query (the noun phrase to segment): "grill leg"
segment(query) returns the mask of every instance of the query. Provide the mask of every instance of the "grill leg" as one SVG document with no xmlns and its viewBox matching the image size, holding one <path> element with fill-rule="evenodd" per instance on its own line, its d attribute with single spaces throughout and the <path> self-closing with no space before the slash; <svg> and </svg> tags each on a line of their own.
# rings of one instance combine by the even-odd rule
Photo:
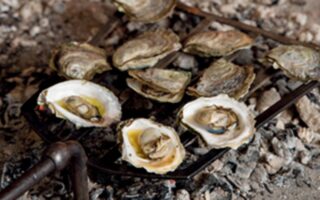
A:
<svg viewBox="0 0 320 200">
<path fill-rule="evenodd" d="M 0 193 L 0 200 L 7 200 L 16 199 L 36 184 L 43 178 L 54 171 L 59 170 L 59 171 L 71 164 L 72 178 L 72 183 L 74 194 L 76 200 L 89 200 L 86 162 L 87 164 L 87 157 L 83 148 L 78 142 L 74 141 L 69 141 L 65 142 L 58 142 L 51 145 L 46 152 L 43 160 L 29 170 L 23 175 L 2 191 Z"/>
</svg>

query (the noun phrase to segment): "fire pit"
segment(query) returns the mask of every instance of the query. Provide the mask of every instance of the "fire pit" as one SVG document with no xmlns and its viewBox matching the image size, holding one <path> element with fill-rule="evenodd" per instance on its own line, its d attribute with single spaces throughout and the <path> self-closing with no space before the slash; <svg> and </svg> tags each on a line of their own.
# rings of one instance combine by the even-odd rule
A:
<svg viewBox="0 0 320 200">
<path fill-rule="evenodd" d="M 120 154 L 117 143 L 113 140 L 105 141 L 97 147 L 93 147 L 94 142 L 97 138 L 96 134 L 100 132 L 106 133 L 99 129 L 88 128 L 76 129 L 65 121 L 59 120 L 52 116 L 46 117 L 37 110 L 37 98 L 42 89 L 46 88 L 62 80 L 60 77 L 52 77 L 40 86 L 40 90 L 29 99 L 23 106 L 22 111 L 27 120 L 39 136 L 49 144 L 59 141 L 78 140 L 84 147 L 88 155 L 88 167 L 97 173 L 101 173 L 107 175 L 116 175 L 147 178 L 174 179 L 190 179 L 201 171 L 222 155 L 226 153 L 229 149 L 211 150 L 201 155 L 189 155 L 191 159 L 173 172 L 162 175 L 148 173 L 144 170 L 134 168 L 122 162 L 119 162 Z M 153 108 L 151 109 L 141 107 L 135 108 L 129 102 L 125 102 L 127 94 L 134 95 L 120 82 L 124 83 L 125 75 L 114 72 L 107 72 L 95 77 L 94 82 L 104 85 L 114 90 L 117 95 L 124 96 L 124 119 L 135 117 L 139 117 L 152 115 L 164 123 L 170 125 L 171 121 L 167 119 L 167 115 L 172 117 L 181 104 L 177 105 L 153 103 Z M 199 21 L 197 26 L 188 32 L 190 33 L 182 38 L 184 38 L 206 29 L 213 20 L 233 27 L 249 34 L 257 36 L 261 36 L 265 39 L 270 39 L 281 44 L 298 44 L 318 49 L 319 47 L 310 43 L 304 43 L 289 39 L 285 37 L 233 20 L 204 12 L 194 7 L 190 7 L 183 4 L 179 3 L 177 7 L 177 12 L 184 12 L 197 17 Z M 258 129 L 268 122 L 274 117 L 294 103 L 301 97 L 320 85 L 317 81 L 312 81 L 297 88 L 285 95 L 276 103 L 256 117 L 256 128 Z M 121 27 L 122 25 L 119 19 L 113 19 L 106 24 L 91 41 L 91 44 L 96 44 L 115 29 Z M 185 132 L 179 136 L 182 142 L 187 150 L 197 145 L 196 136 L 189 132 Z M 177 58 L 178 53 L 172 53 L 160 61 L 155 67 L 158 68 L 165 68 Z M 257 90 L 265 84 L 263 83 L 254 83 L 253 87 L 245 99 L 247 99 Z M 232 59 L 237 60 L 241 59 L 241 54 L 235 54 Z M 112 135 L 115 127 L 111 127 L 109 131 Z M 268 78 L 274 74 L 274 71 L 270 70 L 267 73 L 271 72 Z M 137 99 L 141 101 L 142 97 L 134 96 Z M 106 80 L 105 76 L 113 78 Z M 184 98 L 183 103 L 189 100 Z M 204 59 L 203 63 L 208 62 Z"/>
</svg>

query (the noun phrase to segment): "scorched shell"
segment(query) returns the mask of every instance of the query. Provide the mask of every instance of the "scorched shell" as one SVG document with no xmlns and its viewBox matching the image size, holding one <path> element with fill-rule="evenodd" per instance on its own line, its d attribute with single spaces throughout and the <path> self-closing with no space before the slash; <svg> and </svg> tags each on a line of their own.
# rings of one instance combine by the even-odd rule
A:
<svg viewBox="0 0 320 200">
<path fill-rule="evenodd" d="M 80 79 L 91 80 L 95 74 L 104 72 L 111 69 L 110 65 L 106 62 L 106 54 L 104 50 L 86 43 L 70 42 L 72 43 L 64 44 L 59 48 L 53 51 L 53 54 L 50 60 L 50 67 L 56 70 L 61 75 L 69 79 Z"/>
<path fill-rule="evenodd" d="M 269 62 L 273 63 L 273 67 L 277 69 L 278 68 L 282 69 L 286 75 L 292 78 L 304 81 L 313 80 L 320 80 L 320 56 L 319 52 L 311 48 L 300 46 L 295 45 L 289 46 L 282 45 L 273 49 L 267 54 L 266 58 Z"/>
<path fill-rule="evenodd" d="M 48 88 L 41 92 L 38 98 L 38 105 L 43 106 L 48 106 L 49 108 L 57 117 L 69 120 L 78 127 L 106 127 L 115 122 L 119 121 L 121 117 L 121 106 L 116 96 L 108 89 L 91 82 L 82 80 L 70 80 L 59 83 Z"/>
<path fill-rule="evenodd" d="M 191 77 L 191 72 L 178 71 L 167 69 L 162 69 L 150 68 L 146 70 L 133 70 L 129 71 L 129 75 L 134 78 L 127 78 L 127 85 L 132 89 L 144 97 L 152 99 L 161 102 L 166 102 L 175 103 L 179 102 L 183 98 L 185 91 L 186 87 L 190 81 Z"/>
<path fill-rule="evenodd" d="M 216 57 L 221 56 L 226 56 L 231 54 L 241 49 L 249 48 L 253 44 L 253 40 L 245 34 L 241 32 L 233 30 L 227 31 L 213 31 L 201 32 L 194 35 L 187 39 L 186 43 L 185 43 L 183 51 L 189 53 L 199 55 L 199 56 L 208 57 L 212 56 Z"/>
<path fill-rule="evenodd" d="M 219 96 L 207 98 L 203 97 L 197 99 L 186 104 L 181 110 L 179 114 L 180 121 L 182 125 L 199 134 L 209 147 L 217 149 L 228 147 L 236 149 L 246 142 L 247 144 L 253 135 L 255 130 L 254 126 L 255 122 L 252 114 L 243 102 L 241 103 L 225 95 L 219 95 Z"/>
<path fill-rule="evenodd" d="M 179 42 L 179 37 L 173 32 L 169 30 L 160 30 L 154 31 L 146 32 L 139 36 L 125 43 L 117 49 L 113 56 L 113 63 L 119 70 L 124 71 L 130 69 L 139 69 L 153 66 L 161 59 L 167 55 L 171 53 L 180 49 L 181 45 Z"/>
<path fill-rule="evenodd" d="M 204 72 L 200 79 L 196 85 L 188 88 L 188 94 L 199 97 L 202 96 L 208 97 L 215 96 L 219 94 L 227 94 L 232 97 L 238 99 L 244 96 L 248 91 L 251 85 L 254 80 L 255 76 L 252 66 L 245 66 L 241 67 L 236 65 L 231 62 L 227 61 L 224 59 L 219 59 L 219 60 L 211 64 Z"/>
<path fill-rule="evenodd" d="M 130 163 L 134 166 L 138 168 L 143 168 L 150 172 L 160 174 L 164 174 L 168 172 L 173 171 L 181 164 L 185 156 L 185 151 L 175 130 L 171 128 L 155 122 L 148 119 L 139 118 L 139 119 L 130 120 L 125 122 L 120 126 L 120 132 L 119 130 L 121 146 L 122 159 Z"/>
<path fill-rule="evenodd" d="M 154 22 L 162 19 L 168 16 L 174 8 L 176 4 L 176 0 L 113 0 L 113 1 L 116 5 L 118 8 L 118 10 L 124 12 L 132 20 L 140 21 L 145 22 Z"/>
</svg>

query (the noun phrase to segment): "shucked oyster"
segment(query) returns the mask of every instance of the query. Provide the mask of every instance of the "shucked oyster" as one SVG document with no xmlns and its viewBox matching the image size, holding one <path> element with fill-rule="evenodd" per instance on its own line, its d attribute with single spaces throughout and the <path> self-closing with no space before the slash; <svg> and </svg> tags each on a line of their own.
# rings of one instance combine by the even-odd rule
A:
<svg viewBox="0 0 320 200">
<path fill-rule="evenodd" d="M 310 80 L 320 80 L 320 56 L 319 52 L 313 49 L 307 47 L 294 45 L 288 46 L 283 45 L 273 49 L 268 53 L 266 57 L 267 61 L 273 62 L 273 67 L 277 69 L 278 68 L 282 69 L 287 76 L 297 79 L 305 81 Z"/>
<path fill-rule="evenodd" d="M 122 152 L 122 159 L 130 163 L 134 166 L 138 168 L 144 168 L 149 172 L 153 172 L 159 174 L 164 174 L 170 171 L 174 171 L 181 163 L 185 156 L 185 151 L 175 130 L 170 127 L 165 126 L 147 119 L 139 118 L 141 119 L 130 120 L 124 123 L 120 128 L 120 136 Z"/>
<path fill-rule="evenodd" d="M 71 42 L 67 44 L 62 45 L 60 48 L 53 51 L 53 54 L 50 60 L 50 67 L 58 71 L 58 73 L 67 78 L 74 79 L 80 79 L 91 80 L 95 74 L 104 72 L 111 69 L 110 65 L 106 62 L 106 54 L 104 50 L 86 43 Z"/>
<path fill-rule="evenodd" d="M 181 45 L 179 42 L 179 37 L 173 32 L 169 30 L 160 30 L 154 31 L 146 32 L 136 38 L 129 41 L 124 44 L 117 49 L 113 56 L 113 62 L 114 66 L 123 71 L 130 69 L 136 69 L 150 67 L 154 66 L 158 61 L 167 55 L 171 53 L 180 49 Z"/>
<path fill-rule="evenodd" d="M 191 78 L 191 72 L 178 71 L 167 69 L 162 69 L 150 68 L 145 70 L 133 70 L 129 71 L 129 75 L 134 78 L 128 78 L 127 83 L 129 87 L 144 97 L 159 101 L 160 102 L 166 102 L 175 103 L 179 102 L 182 98 L 184 94 L 185 89 Z"/>
<path fill-rule="evenodd" d="M 48 88 L 41 92 L 38 98 L 38 105 L 46 105 L 57 117 L 69 120 L 78 127 L 106 127 L 115 122 L 120 120 L 121 116 L 121 106 L 116 96 L 110 91 L 108 89 L 88 81 L 80 80 L 69 80 L 57 84 Z"/>
<path fill-rule="evenodd" d="M 119 10 L 125 13 L 129 16 L 130 19 L 138 21 L 147 22 L 154 22 L 164 18 L 168 16 L 174 8 L 176 4 L 176 0 L 113 0 Z"/>
<path fill-rule="evenodd" d="M 241 67 L 234 64 L 223 59 L 220 59 L 210 65 L 204 72 L 199 81 L 196 85 L 188 88 L 188 94 L 199 97 L 199 96 L 203 96 L 208 97 L 215 96 L 219 94 L 227 94 L 232 97 L 238 99 L 244 96 L 248 91 L 255 77 L 252 66 L 247 66 Z"/>
<path fill-rule="evenodd" d="M 217 149 L 228 147 L 235 149 L 248 142 L 253 135 L 255 130 L 254 127 L 255 122 L 253 116 L 253 115 L 245 105 L 225 95 L 217 95 L 219 96 L 207 98 L 202 97 L 186 104 L 180 111 L 179 116 L 182 124 L 200 135 L 209 147 Z"/>
<path fill-rule="evenodd" d="M 206 57 L 215 56 L 213 57 L 225 56 L 229 55 L 241 49 L 250 48 L 253 43 L 253 41 L 250 37 L 243 33 L 235 30 L 231 30 L 229 31 L 213 31 L 201 32 L 194 35 L 187 39 L 186 43 L 185 43 L 183 51 L 188 53 L 195 54 L 201 56 Z"/>
</svg>

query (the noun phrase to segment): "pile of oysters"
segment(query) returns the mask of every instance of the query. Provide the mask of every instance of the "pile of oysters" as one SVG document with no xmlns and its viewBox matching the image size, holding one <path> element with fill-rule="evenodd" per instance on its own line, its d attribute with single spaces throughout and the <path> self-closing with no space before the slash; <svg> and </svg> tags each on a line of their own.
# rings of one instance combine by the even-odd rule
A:
<svg viewBox="0 0 320 200">
<path fill-rule="evenodd" d="M 242 49 L 249 48 L 254 44 L 254 40 L 244 33 L 235 30 L 227 31 L 207 31 L 194 34 L 182 44 L 178 35 L 171 30 L 162 30 L 148 31 L 124 43 L 118 47 L 112 56 L 112 64 L 108 63 L 105 50 L 87 43 L 72 42 L 65 44 L 54 50 L 49 65 L 68 80 L 52 86 L 41 92 L 38 98 L 38 105 L 46 107 L 58 117 L 70 121 L 77 127 L 108 127 L 112 124 L 118 123 L 118 137 L 121 147 L 122 159 L 139 168 L 143 168 L 149 172 L 163 174 L 174 170 L 183 162 L 186 152 L 175 129 L 146 118 L 128 119 L 121 122 L 122 110 L 118 97 L 109 89 L 91 81 L 95 75 L 111 70 L 127 74 L 126 84 L 133 91 L 145 98 L 160 102 L 175 104 L 180 102 L 186 94 L 195 99 L 181 106 L 180 110 L 177 114 L 177 118 L 181 127 L 198 134 L 207 147 L 216 149 L 225 148 L 231 148 L 236 149 L 242 145 L 249 142 L 255 132 L 255 126 L 254 116 L 244 103 L 240 101 L 247 93 L 255 78 L 253 66 L 238 66 L 227 59 L 228 56 Z M 279 46 L 266 55 L 266 60 L 272 63 L 274 67 L 283 69 L 286 75 L 303 80 L 318 80 L 320 76 L 319 66 L 320 62 L 319 53 L 312 49 L 301 46 Z M 131 19 L 148 23 L 155 22 L 171 14 L 176 4 L 176 0 L 114 0 L 115 5 Z M 214 58 L 215 61 L 206 68 L 198 79 L 196 83 L 189 85 L 192 78 L 191 72 L 173 69 L 153 68 L 157 63 L 168 55 L 178 51 L 209 59 Z M 145 12 L 149 10 L 156 10 L 153 12 Z"/>
</svg>

